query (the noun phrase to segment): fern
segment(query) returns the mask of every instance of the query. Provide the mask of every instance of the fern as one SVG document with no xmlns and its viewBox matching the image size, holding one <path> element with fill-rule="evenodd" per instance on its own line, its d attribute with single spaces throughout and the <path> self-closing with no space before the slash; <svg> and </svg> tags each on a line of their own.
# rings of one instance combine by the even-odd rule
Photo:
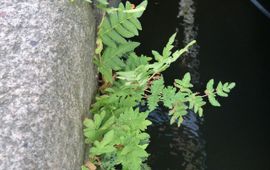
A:
<svg viewBox="0 0 270 170">
<path fill-rule="evenodd" d="M 186 73 L 181 80 L 176 79 L 173 86 L 165 86 L 163 77 L 161 72 L 165 70 L 175 61 L 180 58 L 183 53 L 188 52 L 189 47 L 193 45 L 195 41 L 190 42 L 187 46 L 179 50 L 175 50 L 173 45 L 176 35 L 175 33 L 170 37 L 162 52 L 152 51 L 153 57 L 138 55 L 133 51 L 141 44 L 137 42 L 133 42 L 127 39 L 137 35 L 142 28 L 138 19 L 144 11 L 148 1 L 144 1 L 135 8 L 127 1 L 125 5 L 121 3 L 118 8 L 109 8 L 106 0 L 97 0 L 97 6 L 107 12 L 99 27 L 97 41 L 96 56 L 94 61 L 101 75 L 101 79 L 103 83 L 97 96 L 94 104 L 92 104 L 90 112 L 94 115 L 92 119 L 84 119 L 84 130 L 85 142 L 92 146 L 89 152 L 89 161 L 81 168 L 84 170 L 99 169 L 114 170 L 116 166 L 121 165 L 123 170 L 134 170 L 149 169 L 144 163 L 148 156 L 146 149 L 149 143 L 149 136 L 145 131 L 151 123 L 147 118 L 149 113 L 153 110 L 161 103 L 169 109 L 170 123 L 180 126 L 184 116 L 188 113 L 188 109 L 191 109 L 201 117 L 203 114 L 203 107 L 206 103 L 205 98 L 214 106 L 220 106 L 216 96 L 227 97 L 232 88 L 234 88 L 235 83 L 224 83 L 219 82 L 216 88 L 214 88 L 214 80 L 210 80 L 207 84 L 204 94 L 192 91 L 191 77 L 189 73 Z M 138 106 L 141 101 L 147 101 L 148 109 L 144 112 L 139 112 Z M 154 57 L 154 61 L 150 60 Z"/>
<path fill-rule="evenodd" d="M 203 99 L 203 97 L 202 96 L 198 96 L 197 93 L 195 93 L 191 94 L 188 98 L 189 105 L 189 109 L 193 109 L 195 113 L 198 113 L 200 117 L 201 116 L 203 115 L 203 108 L 202 108 L 206 103 Z"/>
<path fill-rule="evenodd" d="M 96 157 L 104 158 L 109 155 L 115 155 L 113 162 L 114 166 L 118 164 L 122 164 L 123 169 L 134 169 L 139 170 L 142 163 L 148 155 L 145 150 L 148 144 L 149 139 L 149 135 L 143 132 L 151 122 L 146 120 L 148 113 L 142 113 L 138 111 L 138 109 L 128 108 L 116 119 L 115 123 L 108 127 L 110 130 L 103 134 L 102 140 L 98 139 L 93 142 L 93 146 L 90 151 L 90 158 L 94 159 Z M 89 123 L 91 120 L 86 120 L 85 123 L 86 127 L 85 132 L 90 132 L 94 134 L 91 136 L 85 134 L 87 142 L 88 141 L 92 140 L 92 136 L 99 136 L 101 130 L 103 126 L 109 125 L 105 122 L 102 126 L 102 118 L 95 116 L 93 122 Z M 97 124 L 99 126 L 93 126 L 93 124 Z"/>
<path fill-rule="evenodd" d="M 99 56 L 95 59 L 95 63 L 98 67 L 100 73 L 101 73 L 104 80 L 106 82 L 112 83 L 114 78 L 113 77 L 114 72 L 122 69 L 124 65 L 123 60 L 125 55 L 133 51 L 140 43 L 128 41 L 124 38 L 130 38 L 138 34 L 138 30 L 141 30 L 141 25 L 138 19 L 142 14 L 146 7 L 148 1 L 144 1 L 134 9 L 132 8 L 132 4 L 126 1 L 125 7 L 121 2 L 117 9 L 105 10 L 107 11 L 107 15 L 102 21 L 99 27 L 97 43 L 97 47 L 96 52 Z M 101 53 L 103 48 L 103 43 L 108 47 Z M 98 3 L 104 6 L 106 3 Z"/>
<path fill-rule="evenodd" d="M 160 101 L 161 95 L 161 93 L 164 88 L 164 82 L 163 78 L 161 78 L 158 80 L 153 82 L 153 83 L 150 89 L 151 95 L 147 98 L 148 100 L 148 106 L 150 111 L 154 110 L 157 106 L 159 101 Z"/>
<path fill-rule="evenodd" d="M 114 123 L 115 118 L 113 116 L 108 119 L 109 120 L 104 121 L 106 115 L 105 111 L 104 111 L 99 114 L 97 114 L 95 115 L 93 120 L 89 119 L 85 119 L 84 124 L 85 127 L 84 132 L 85 137 L 87 137 L 86 142 L 87 143 L 93 143 L 93 142 L 101 139 L 102 137 Z"/>
<path fill-rule="evenodd" d="M 216 89 L 214 89 L 214 81 L 212 78 L 207 84 L 206 88 L 205 93 L 208 97 L 208 99 L 211 105 L 213 106 L 220 107 L 220 104 L 216 98 L 217 95 L 223 97 L 227 97 L 229 92 L 235 87 L 235 83 L 233 82 L 231 83 L 227 82 L 223 84 L 220 81 Z"/>
<path fill-rule="evenodd" d="M 186 73 L 183 78 L 182 80 L 178 80 L 176 79 L 174 84 L 175 86 L 175 87 L 179 88 L 181 92 L 185 92 L 189 94 L 190 94 L 193 92 L 189 89 L 193 87 L 194 86 L 190 83 L 191 79 L 190 73 Z"/>
<path fill-rule="evenodd" d="M 104 139 L 100 141 L 96 140 L 94 143 L 94 147 L 91 148 L 90 153 L 90 154 L 95 155 L 99 155 L 109 153 L 115 152 L 116 150 L 116 148 L 111 144 L 114 143 L 114 137 L 115 139 L 114 130 L 111 130 L 105 134 L 103 138 Z"/>
<path fill-rule="evenodd" d="M 204 115 L 203 114 L 203 107 L 206 103 L 203 98 L 208 96 L 208 100 L 212 106 L 220 106 L 216 98 L 216 94 L 222 97 L 227 97 L 231 89 L 235 87 L 235 83 L 225 83 L 224 85 L 220 82 L 215 90 L 213 87 L 214 81 L 213 79 L 208 82 L 204 95 L 199 95 L 199 93 L 193 93 L 191 89 L 194 86 L 190 82 L 191 78 L 189 73 L 186 73 L 182 80 L 175 79 L 174 87 L 170 86 L 166 87 L 164 86 L 164 82 L 162 77 L 159 79 L 154 81 L 150 89 L 151 94 L 147 97 L 149 109 L 150 111 L 154 110 L 158 102 L 163 102 L 164 106 L 165 106 L 171 109 L 169 115 L 171 116 L 170 121 L 171 125 L 176 122 L 179 127 L 183 120 L 183 116 L 187 114 L 187 109 L 191 109 L 200 116 Z"/>
<path fill-rule="evenodd" d="M 135 53 L 131 53 L 127 58 L 126 64 L 125 71 L 130 71 L 134 70 L 138 67 L 142 65 L 148 65 L 149 63 L 150 60 L 151 62 L 151 58 L 146 56 L 143 56 L 143 55 L 139 57 L 139 55 L 138 57 Z"/>
<path fill-rule="evenodd" d="M 163 96 L 162 95 L 162 100 L 164 104 L 164 106 L 168 107 L 168 108 L 172 109 L 173 105 L 175 101 L 174 97 L 176 94 L 176 88 L 172 87 L 173 86 L 169 86 L 165 88 L 164 88 L 162 92 Z"/>
<path fill-rule="evenodd" d="M 173 45 L 172 45 L 175 39 L 176 35 L 177 34 L 173 34 L 169 39 L 169 40 L 164 49 L 162 55 L 160 54 L 156 51 L 152 51 L 152 55 L 153 54 L 156 61 L 158 61 L 150 66 L 150 67 L 153 71 L 153 74 L 159 73 L 165 70 L 169 67 L 171 63 L 175 62 L 183 53 L 188 52 L 189 47 L 193 45 L 193 44 L 197 42 L 195 40 L 186 45 L 183 49 L 177 50 L 174 52 L 170 51 L 173 49 Z"/>
<path fill-rule="evenodd" d="M 99 72 L 103 75 L 104 79 L 108 82 L 113 82 L 113 71 L 117 71 L 122 69 L 126 66 L 123 60 L 123 57 L 126 53 L 133 52 L 135 48 L 139 46 L 140 43 L 134 42 L 127 42 L 127 43 L 119 45 L 118 48 L 115 48 L 109 47 L 105 49 L 102 55 L 103 56 L 99 58 L 95 58 L 94 62 L 98 67 Z"/>
<path fill-rule="evenodd" d="M 117 10 L 113 10 L 108 13 L 108 17 L 105 17 L 99 28 L 99 30 L 98 34 L 101 38 L 104 44 L 105 44 L 110 47 L 116 48 L 118 45 L 128 42 L 124 39 L 126 38 L 130 38 L 135 36 L 138 35 L 138 30 L 142 30 L 141 25 L 138 19 L 141 16 L 147 5 L 147 1 L 144 1 L 134 9 L 132 9 L 132 5 L 127 1 L 125 7 L 121 2 Z"/>
</svg>

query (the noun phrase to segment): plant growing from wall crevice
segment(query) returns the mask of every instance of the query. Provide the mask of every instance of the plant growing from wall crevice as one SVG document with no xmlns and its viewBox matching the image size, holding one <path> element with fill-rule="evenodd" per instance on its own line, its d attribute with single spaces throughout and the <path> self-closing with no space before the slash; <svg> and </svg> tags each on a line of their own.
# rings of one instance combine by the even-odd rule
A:
<svg viewBox="0 0 270 170">
<path fill-rule="evenodd" d="M 94 61 L 99 71 L 102 83 L 99 88 L 99 92 L 91 108 L 92 119 L 88 118 L 84 120 L 84 130 L 85 142 L 91 145 L 89 152 L 89 161 L 81 168 L 84 170 L 92 170 L 96 169 L 109 170 L 113 170 L 119 167 L 124 170 L 137 170 L 146 169 L 144 163 L 149 154 L 145 150 L 149 143 L 149 136 L 145 131 L 151 123 L 147 118 L 149 113 L 157 107 L 159 102 L 161 102 L 170 109 L 170 124 L 176 123 L 179 127 L 183 120 L 183 116 L 187 114 L 187 109 L 191 109 L 201 117 L 203 114 L 203 107 L 208 99 L 209 103 L 214 106 L 220 106 L 216 96 L 227 97 L 232 88 L 234 88 L 235 83 L 221 82 L 215 87 L 213 79 L 208 82 L 205 90 L 202 94 L 192 91 L 191 77 L 189 73 L 186 73 L 181 80 L 176 79 L 172 86 L 165 86 L 162 74 L 171 64 L 181 57 L 182 54 L 188 52 L 189 47 L 193 45 L 197 41 L 192 41 L 182 49 L 178 50 L 173 50 L 173 45 L 176 35 L 175 33 L 170 37 L 162 52 L 152 51 L 153 57 L 135 54 L 135 50 L 141 43 L 131 41 L 130 38 L 137 36 L 142 28 L 141 24 L 139 20 L 147 6 L 147 0 L 144 1 L 136 7 L 128 1 L 124 4 L 120 3 L 118 8 L 109 8 L 107 1 L 102 0 L 98 0 L 99 7 L 105 10 L 105 14 L 98 28 L 98 32 L 96 54 Z M 148 110 L 144 112 L 140 112 L 138 107 L 144 103 L 148 104 Z"/>
</svg>

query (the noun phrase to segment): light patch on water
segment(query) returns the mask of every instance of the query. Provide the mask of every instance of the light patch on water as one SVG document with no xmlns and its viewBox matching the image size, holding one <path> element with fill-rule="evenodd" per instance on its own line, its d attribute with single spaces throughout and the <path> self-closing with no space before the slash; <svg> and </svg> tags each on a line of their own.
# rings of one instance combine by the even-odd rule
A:
<svg viewBox="0 0 270 170">
<path fill-rule="evenodd" d="M 180 20 L 179 26 L 183 28 L 183 44 L 187 44 L 193 40 L 197 40 L 197 32 L 198 28 L 195 24 L 195 15 L 196 9 L 195 4 L 193 0 L 180 0 L 179 3 L 179 12 L 177 16 Z M 195 44 L 189 51 L 183 58 L 183 63 L 187 68 L 188 66 L 188 70 L 191 74 L 193 83 L 197 84 L 199 83 L 200 75 L 198 71 L 200 63 L 199 59 L 198 61 L 199 45 Z M 176 28 L 176 32 L 179 32 L 179 28 Z"/>
</svg>

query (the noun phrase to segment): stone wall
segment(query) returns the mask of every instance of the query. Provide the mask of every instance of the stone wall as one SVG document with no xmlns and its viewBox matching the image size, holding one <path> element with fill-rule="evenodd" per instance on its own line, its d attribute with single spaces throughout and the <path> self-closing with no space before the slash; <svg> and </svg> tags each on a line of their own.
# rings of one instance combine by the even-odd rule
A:
<svg viewBox="0 0 270 170">
<path fill-rule="evenodd" d="M 95 71 L 92 64 L 92 58 L 94 50 L 95 30 L 96 24 L 92 7 L 81 0 L 71 3 L 67 0 L 1 0 L 0 5 L 0 170 L 78 170 L 83 161 L 84 148 L 82 130 L 82 118 L 83 114 L 87 113 L 96 85 L 96 80 Z"/>
</svg>

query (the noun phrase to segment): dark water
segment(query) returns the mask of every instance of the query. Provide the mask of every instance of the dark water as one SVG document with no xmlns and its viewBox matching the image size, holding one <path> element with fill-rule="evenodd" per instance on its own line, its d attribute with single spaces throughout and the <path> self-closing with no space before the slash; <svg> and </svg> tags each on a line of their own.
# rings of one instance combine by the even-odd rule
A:
<svg viewBox="0 0 270 170">
<path fill-rule="evenodd" d="M 207 142 L 207 164 L 209 170 L 270 170 L 270 126 L 269 119 L 270 112 L 268 108 L 270 95 L 269 90 L 269 63 L 270 51 L 269 53 L 270 45 L 269 41 L 270 37 L 270 20 L 262 14 L 248 1 L 241 0 L 237 1 L 222 1 L 209 0 L 200 2 L 198 7 L 199 43 L 201 47 L 199 56 L 201 63 L 200 67 L 201 79 L 204 81 L 212 77 L 222 80 L 233 80 L 237 82 L 237 87 L 229 99 L 222 100 L 223 106 L 221 109 L 214 109 L 209 107 L 206 111 L 203 131 Z"/>
<path fill-rule="evenodd" d="M 247 170 L 270 170 L 270 120 L 269 101 L 269 62 L 270 52 L 270 20 L 261 13 L 248 0 L 228 1 L 207 0 L 195 1 L 193 6 L 195 19 L 193 23 L 189 24 L 183 21 L 184 17 L 179 15 L 179 0 L 150 0 L 148 8 L 142 18 L 143 30 L 138 39 L 142 44 L 138 52 L 150 55 L 151 49 L 161 50 L 167 41 L 169 36 L 178 30 L 177 44 L 179 48 L 183 46 L 183 42 L 187 41 L 186 34 L 186 29 L 191 27 L 193 38 L 198 39 L 198 45 L 195 50 L 195 55 L 188 54 L 185 60 L 179 61 L 164 73 L 167 84 L 172 83 L 173 79 L 181 77 L 187 71 L 193 72 L 193 77 L 197 80 L 196 89 L 200 90 L 207 81 L 212 78 L 223 81 L 234 81 L 238 84 L 229 98 L 221 99 L 222 108 L 207 107 L 203 119 L 197 118 L 192 112 L 187 116 L 184 124 L 180 129 L 168 125 L 168 119 L 165 115 L 167 111 L 163 108 L 159 108 L 149 117 L 156 122 L 148 130 L 151 135 L 151 142 L 148 150 L 151 154 L 148 162 L 153 170 Z M 136 3 L 139 1 L 131 1 Z"/>
</svg>

